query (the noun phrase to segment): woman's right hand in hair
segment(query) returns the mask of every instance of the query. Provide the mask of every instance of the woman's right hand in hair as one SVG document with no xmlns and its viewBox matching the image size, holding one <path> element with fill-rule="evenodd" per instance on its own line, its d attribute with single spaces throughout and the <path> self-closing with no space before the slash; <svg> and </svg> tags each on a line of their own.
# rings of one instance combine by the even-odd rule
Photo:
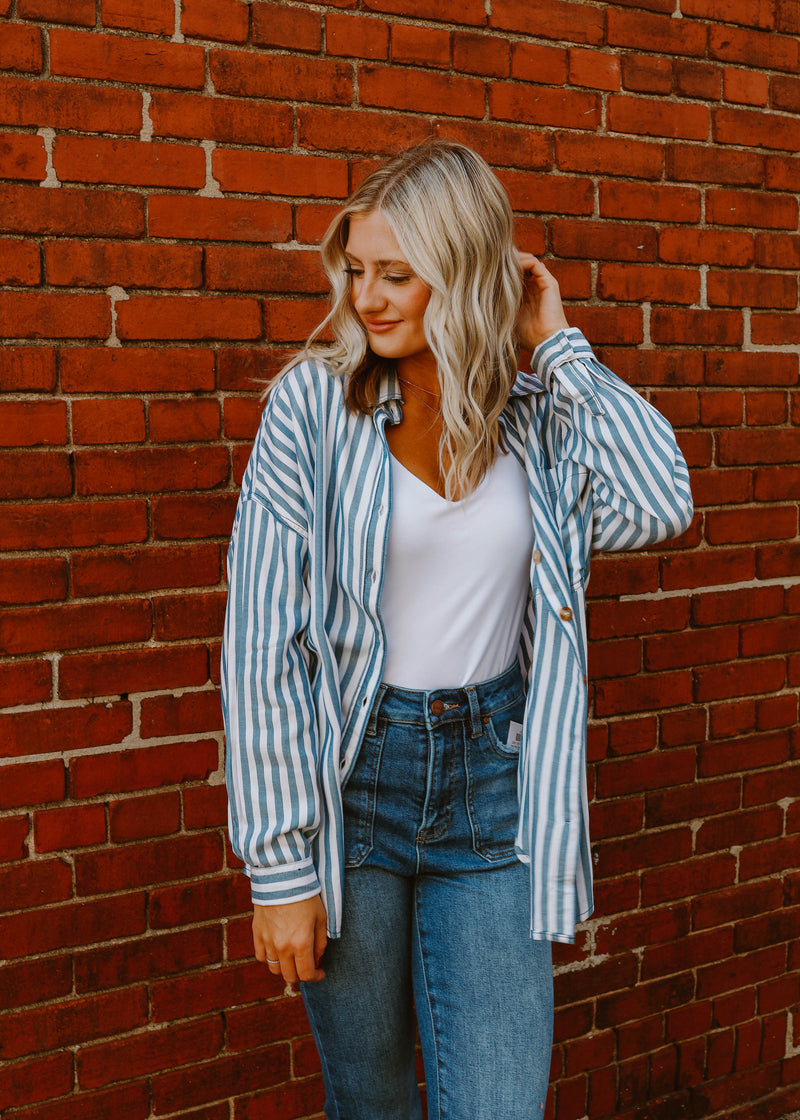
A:
<svg viewBox="0 0 800 1120">
<path fill-rule="evenodd" d="M 274 975 L 281 975 L 289 983 L 300 981 L 317 982 L 326 975 L 319 965 L 327 944 L 327 915 L 320 894 L 311 898 L 291 903 L 264 906 L 254 905 L 253 935 L 256 958 L 267 966 Z"/>
</svg>

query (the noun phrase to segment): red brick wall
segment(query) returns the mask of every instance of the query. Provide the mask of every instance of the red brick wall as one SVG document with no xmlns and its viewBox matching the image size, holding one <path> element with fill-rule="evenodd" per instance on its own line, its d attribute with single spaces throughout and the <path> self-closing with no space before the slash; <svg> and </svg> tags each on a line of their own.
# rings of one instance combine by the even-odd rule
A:
<svg viewBox="0 0 800 1120">
<path fill-rule="evenodd" d="M 319 1114 L 323 1094 L 301 1004 L 251 961 L 247 888 L 226 846 L 217 668 L 225 543 L 259 408 L 254 378 L 267 376 L 320 317 L 324 287 L 313 246 L 352 182 L 374 158 L 433 134 L 468 141 L 496 165 L 518 211 L 521 242 L 553 263 L 575 323 L 673 422 L 693 471 L 698 516 L 686 537 L 658 551 L 597 561 L 591 587 L 593 710 L 589 751 L 599 908 L 573 949 L 559 949 L 554 1083 L 548 1119 L 779 1118 L 800 1107 L 800 736 L 798 291 L 800 158 L 800 18 L 797 0 L 338 0 L 327 3 L 248 3 L 241 0 L 0 0 L 0 412 L 0 648 L 0 902 L 0 1054 L 0 1111 L 11 1120 L 182 1116 L 194 1120 L 287 1120 Z"/>
</svg>

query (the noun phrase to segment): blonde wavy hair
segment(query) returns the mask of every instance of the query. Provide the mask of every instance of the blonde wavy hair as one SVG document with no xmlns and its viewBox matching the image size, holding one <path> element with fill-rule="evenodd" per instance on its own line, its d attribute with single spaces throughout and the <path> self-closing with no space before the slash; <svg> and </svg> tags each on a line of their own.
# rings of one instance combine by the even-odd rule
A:
<svg viewBox="0 0 800 1120">
<path fill-rule="evenodd" d="M 432 292 L 423 318 L 426 340 L 436 360 L 442 397 L 442 432 L 439 451 L 447 497 L 471 493 L 495 459 L 501 444 L 500 414 L 507 401 L 518 370 L 515 324 L 522 295 L 522 272 L 513 244 L 513 214 L 505 191 L 485 161 L 466 145 L 434 140 L 401 153 L 364 179 L 329 227 L 321 244 L 322 261 L 332 286 L 331 311 L 312 334 L 299 356 L 322 359 L 334 374 L 348 379 L 347 400 L 350 407 L 369 413 L 376 405 L 378 383 L 390 362 L 371 351 L 366 330 L 351 305 L 348 263 L 345 252 L 351 218 L 380 211 L 388 222 L 412 269 Z M 334 336 L 333 344 L 324 345 L 315 340 L 328 325 Z M 281 372 L 296 364 L 296 356 Z"/>
</svg>

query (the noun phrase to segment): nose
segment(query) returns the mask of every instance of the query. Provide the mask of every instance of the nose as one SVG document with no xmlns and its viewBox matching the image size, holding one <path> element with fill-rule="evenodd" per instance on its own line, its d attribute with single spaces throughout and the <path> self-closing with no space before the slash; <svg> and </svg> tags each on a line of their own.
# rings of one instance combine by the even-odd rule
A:
<svg viewBox="0 0 800 1120">
<path fill-rule="evenodd" d="M 381 295 L 376 277 L 369 277 L 366 273 L 361 276 L 353 278 L 351 294 L 351 302 L 359 315 L 364 316 L 381 309 L 385 305 L 385 300 Z"/>
</svg>

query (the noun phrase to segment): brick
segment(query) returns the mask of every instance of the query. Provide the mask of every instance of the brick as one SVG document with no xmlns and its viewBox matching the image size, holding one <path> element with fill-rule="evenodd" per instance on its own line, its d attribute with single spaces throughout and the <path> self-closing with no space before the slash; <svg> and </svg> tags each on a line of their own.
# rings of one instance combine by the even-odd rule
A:
<svg viewBox="0 0 800 1120">
<path fill-rule="evenodd" d="M 586 221 L 578 222 L 555 218 L 548 223 L 554 252 L 561 257 L 576 257 L 585 259 L 646 261 L 655 259 L 656 235 L 653 227 L 630 224 L 620 225 L 607 221 L 602 222 Z"/>
<path fill-rule="evenodd" d="M 659 720 L 660 730 L 659 740 L 662 745 L 668 747 L 678 746 L 702 741 L 705 737 L 706 715 L 705 710 L 692 708 L 688 710 L 679 711 L 662 715 Z"/>
<path fill-rule="evenodd" d="M 764 517 L 763 510 L 759 508 L 740 508 L 733 510 L 719 510 L 709 511 L 706 516 L 706 536 L 710 544 L 724 544 L 763 540 L 789 539 L 795 536 L 797 531 L 797 510 L 792 506 L 773 507 L 768 519 Z"/>
<path fill-rule="evenodd" d="M 696 671 L 695 699 L 699 702 L 770 692 L 782 688 L 785 681 L 785 667 L 782 661 L 773 659 L 752 660 L 721 667 L 703 667 Z M 707 773 L 722 771 L 703 771 Z M 742 759 L 742 764 L 748 760 Z"/>
<path fill-rule="evenodd" d="M 183 138 L 212 139 L 219 142 L 256 143 L 272 147 L 290 146 L 292 140 L 292 113 L 288 107 L 276 104 L 264 105 L 234 99 L 162 92 L 154 92 L 151 103 L 150 114 L 155 135 Z"/>
<path fill-rule="evenodd" d="M 741 0 L 734 4 L 725 3 L 721 0 L 688 0 L 682 9 L 685 15 L 746 25 L 753 27 L 774 28 L 774 16 L 773 5 L 765 0 Z"/>
<path fill-rule="evenodd" d="M 216 1016 L 198 1021 L 130 1036 L 123 1040 L 83 1048 L 78 1052 L 77 1067 L 79 1082 L 82 1088 L 98 1088 L 119 1080 L 123 1080 L 214 1057 L 219 1053 L 223 1044 L 222 1016 Z"/>
<path fill-rule="evenodd" d="M 598 294 L 602 299 L 614 301 L 634 301 L 638 303 L 644 301 L 689 304 L 698 302 L 700 291 L 700 273 L 683 268 L 673 269 L 629 263 L 622 264 L 602 263 L 598 273 Z"/>
<path fill-rule="evenodd" d="M 65 955 L 58 957 L 50 957 L 46 962 L 38 961 L 11 963 L 5 962 L 0 973 L 0 999 L 5 1010 L 15 1007 L 61 997 L 68 995 L 72 989 L 71 965 L 69 955 Z M 29 921 L 32 915 L 27 914 L 23 916 Z"/>
<path fill-rule="evenodd" d="M 657 187 L 641 184 L 615 183 L 601 183 L 599 195 L 600 215 L 607 217 L 628 218 L 677 222 L 698 222 L 700 215 L 700 193 L 693 189 L 661 185 Z"/>
<path fill-rule="evenodd" d="M 587 136 L 563 132 L 555 137 L 556 164 L 560 169 L 607 175 L 622 175 L 636 178 L 657 179 L 661 177 L 664 159 L 662 144 L 607 136 Z"/>
<path fill-rule="evenodd" d="M 131 895 L 82 903 L 71 902 L 67 904 L 15 914 L 4 918 L 0 930 L 0 946 L 4 957 L 12 959 L 49 951 L 102 942 L 114 938 L 142 934 L 146 924 L 144 894 Z"/>
<path fill-rule="evenodd" d="M 793 385 L 797 377 L 797 365 L 795 357 L 789 354 L 771 354 L 767 356 L 760 354 L 733 353 L 721 354 L 707 353 L 705 359 L 707 384 L 745 385 L 749 387 L 762 384 Z M 755 433 L 759 439 L 761 433 Z"/>
<path fill-rule="evenodd" d="M 185 442 L 201 440 L 205 441 L 218 439 L 220 435 L 220 418 L 219 403 L 215 400 L 164 400 L 151 402 L 148 412 L 150 437 L 152 442 Z"/>
<path fill-rule="evenodd" d="M 462 3 L 455 0 L 365 0 L 364 8 L 368 10 L 398 14 L 405 17 L 483 25 L 486 18 L 485 10 L 481 7 L 480 0 L 466 0 Z M 340 7 L 354 6 L 351 0 L 325 0 Z"/>
<path fill-rule="evenodd" d="M 314 156 L 221 149 L 214 152 L 214 174 L 223 190 L 236 192 L 277 195 L 298 195 L 315 198 L 331 197 L 344 199 L 348 194 L 348 170 L 346 160 Z"/>
<path fill-rule="evenodd" d="M 510 196 L 515 212 L 539 212 L 584 215 L 591 215 L 594 207 L 594 187 L 589 179 L 564 176 L 555 177 L 551 175 L 517 170 L 501 170 L 496 174 Z"/>
<path fill-rule="evenodd" d="M 146 989 L 142 987 L 111 994 L 64 1000 L 57 1004 L 18 1013 L 13 1020 L 0 1025 L 0 1036 L 3 1040 L 4 1054 L 10 1058 L 59 1048 L 98 1037 L 116 1031 L 121 1031 L 144 1025 L 147 1020 L 147 1000 Z"/>
<path fill-rule="evenodd" d="M 739 632 L 737 627 L 717 627 L 701 631 L 689 630 L 679 634 L 663 635 L 647 639 L 644 644 L 644 668 L 650 672 L 732 660 L 737 657 L 739 649 Z"/>
<path fill-rule="evenodd" d="M 797 302 L 797 286 L 796 277 L 787 275 L 775 274 L 770 275 L 763 272 L 757 274 L 719 273 L 709 272 L 707 279 L 708 302 L 712 306 L 755 307 L 795 309 Z"/>
<path fill-rule="evenodd" d="M 686 555 L 675 555 L 664 557 L 661 562 L 661 585 L 665 591 L 685 588 L 723 585 L 751 580 L 755 577 L 755 558 L 751 549 L 713 549 L 704 551 L 695 551 Z"/>
<path fill-rule="evenodd" d="M 516 79 L 534 82 L 540 85 L 550 84 L 562 85 L 566 82 L 568 73 L 568 55 L 565 49 L 524 42 L 516 42 L 511 45 L 511 76 Z"/>
<path fill-rule="evenodd" d="M 93 183 L 140 186 L 200 188 L 205 184 L 205 155 L 201 149 L 187 145 L 97 139 L 89 137 L 59 136 L 54 143 L 53 161 L 57 176 L 61 182 Z"/>
<path fill-rule="evenodd" d="M 248 914 L 245 957 L 251 958 L 253 951 L 251 926 L 252 908 L 250 897 L 249 882 L 244 875 L 238 874 L 196 883 L 182 884 L 156 889 L 151 892 L 150 920 L 152 929 L 171 928 L 175 926 L 202 921 L 212 921 L 244 913 Z M 230 926 L 228 926 L 228 960 L 233 956 L 230 941 Z M 165 1015 L 169 1012 L 165 1003 Z"/>
<path fill-rule="evenodd" d="M 689 672 L 661 673 L 653 678 L 645 676 L 632 679 L 621 679 L 598 683 L 595 687 L 595 712 L 598 717 L 641 711 L 657 711 L 667 707 L 683 705 L 692 702 L 692 684 Z"/>
<path fill-rule="evenodd" d="M 38 136 L 10 133 L 0 133 L 0 173 L 4 179 L 32 180 L 37 181 L 43 179 L 46 173 L 46 154 L 42 138 Z"/>
<path fill-rule="evenodd" d="M 79 445 L 138 443 L 146 439 L 146 428 L 144 403 L 141 399 L 124 399 L 77 400 L 72 403 L 72 415 L 73 441 Z"/>
<path fill-rule="evenodd" d="M 752 341 L 757 345 L 765 344 L 774 346 L 787 343 L 794 345 L 800 337 L 800 331 L 796 322 L 796 315 L 764 313 L 753 315 L 751 327 Z"/>
<path fill-rule="evenodd" d="M 216 690 L 186 691 L 180 696 L 162 696 L 143 699 L 141 713 L 141 734 L 143 738 L 209 732 L 223 729 L 219 695 Z"/>
<path fill-rule="evenodd" d="M 783 596 L 780 588 L 774 587 L 729 590 L 723 594 L 711 594 L 694 598 L 692 602 L 692 620 L 697 625 L 710 625 L 729 621 L 765 618 L 783 613 Z"/>
<path fill-rule="evenodd" d="M 569 52 L 569 84 L 615 92 L 620 88 L 620 59 L 615 55 L 579 48 L 572 48 Z"/>
<path fill-rule="evenodd" d="M 15 817 L 7 817 L 0 820 L 0 863 L 16 862 L 27 859 L 29 854 L 27 841 L 30 824 L 28 817 L 24 815 Z"/>
<path fill-rule="evenodd" d="M 184 826 L 187 829 L 223 828 L 227 827 L 228 805 L 227 792 L 225 786 L 205 786 L 186 790 L 183 794 Z"/>
<path fill-rule="evenodd" d="M 718 739 L 753 731 L 756 727 L 756 702 L 752 700 L 745 700 L 737 702 L 712 705 L 710 709 L 709 725 L 711 738 Z"/>
<path fill-rule="evenodd" d="M 159 497 L 153 504 L 153 534 L 155 540 L 174 540 L 201 539 L 211 536 L 226 538 L 230 536 L 237 500 L 236 494 L 217 494 Z"/>
<path fill-rule="evenodd" d="M 193 38 L 201 38 L 227 42 L 242 43 L 247 41 L 250 28 L 249 5 L 241 0 L 183 0 L 181 10 L 181 29 L 184 35 Z M 253 5 L 254 15 L 254 32 L 256 23 L 255 12 L 261 5 Z"/>
<path fill-rule="evenodd" d="M 710 310 L 670 309 L 671 310 L 654 309 L 651 318 L 651 332 L 654 343 L 693 343 L 701 336 L 708 345 L 740 345 L 743 339 L 742 317 L 738 312 Z"/>
<path fill-rule="evenodd" d="M 781 190 L 796 190 L 800 179 L 800 160 L 785 156 L 770 155 L 765 157 L 765 185 L 768 189 Z"/>
<path fill-rule="evenodd" d="M 60 759 L 42 762 L 10 765 L 3 768 L 4 781 L 0 790 L 0 809 L 7 810 L 34 804 L 38 805 L 61 800 L 65 794 L 65 775 L 64 764 Z"/>
<path fill-rule="evenodd" d="M 682 786 L 693 781 L 695 776 L 695 752 L 693 747 L 682 750 L 671 750 L 667 752 L 655 752 L 651 750 L 642 755 L 605 763 L 598 773 L 597 797 L 613 798 L 632 793 L 678 785 Z"/>
<path fill-rule="evenodd" d="M 733 814 L 716 817 L 711 821 L 704 821 L 696 835 L 697 852 L 709 852 L 721 849 L 728 849 L 737 845 L 746 845 L 778 837 L 783 830 L 783 811 L 776 806 L 770 809 L 761 808 L 750 812 L 740 810 Z"/>
<path fill-rule="evenodd" d="M 3 37 L 0 41 L 0 69 L 7 71 L 30 72 L 41 72 L 43 60 L 40 28 L 9 24 L 4 27 Z"/>
<path fill-rule="evenodd" d="M 36 811 L 33 817 L 34 839 L 36 852 L 54 852 L 105 843 L 106 838 L 106 823 L 105 810 L 102 805 L 83 805 Z"/>
<path fill-rule="evenodd" d="M 0 446 L 12 447 L 16 446 L 59 445 L 67 442 L 67 423 L 65 402 L 61 401 L 40 402 L 7 402 L 0 405 Z"/>
<path fill-rule="evenodd" d="M 73 1085 L 72 1058 L 68 1053 L 60 1053 L 8 1066 L 0 1075 L 0 1105 L 4 1110 L 16 1106 L 35 1103 L 69 1093 Z"/>
<path fill-rule="evenodd" d="M 186 197 L 171 195 L 155 195 L 148 202 L 150 236 L 207 240 L 260 241 L 286 241 L 291 231 L 291 216 L 288 204 L 274 201 Z"/>
<path fill-rule="evenodd" d="M 64 23 L 90 26 L 94 26 L 96 15 L 93 0 L 75 0 L 71 4 L 61 0 L 19 0 L 17 10 L 19 18 L 53 21 L 57 23 Z"/>
<path fill-rule="evenodd" d="M 780 619 L 766 619 L 742 628 L 741 652 L 743 656 L 748 657 L 774 653 L 794 651 L 800 647 L 800 626 L 796 617 Z"/>
<path fill-rule="evenodd" d="M 770 196 L 760 193 L 738 191 L 712 190 L 707 191 L 707 220 L 716 224 L 796 229 L 798 218 L 798 205 L 795 199 Z"/>
<path fill-rule="evenodd" d="M 177 339 L 253 339 L 261 337 L 262 329 L 260 310 L 257 300 L 219 297 L 180 296 L 136 296 L 117 307 L 117 330 L 120 338 L 135 340 L 150 339 L 166 341 Z"/>
<path fill-rule="evenodd" d="M 215 389 L 214 356 L 209 349 L 192 348 L 126 347 L 122 349 L 72 347 L 63 351 L 60 356 L 62 390 L 69 393 L 172 392 L 194 392 Z"/>
<path fill-rule="evenodd" d="M 768 100 L 769 80 L 767 75 L 752 73 L 746 70 L 726 69 L 723 76 L 724 99 L 733 103 L 766 106 Z"/>
<path fill-rule="evenodd" d="M 114 844 L 169 835 L 178 832 L 180 828 L 180 794 L 176 791 L 166 793 L 130 798 L 109 802 L 109 831 L 110 839 Z"/>
<path fill-rule="evenodd" d="M 723 149 L 707 148 L 697 145 L 687 145 L 675 144 L 667 149 L 666 166 L 668 176 L 672 179 L 686 181 L 758 186 L 764 182 L 765 172 L 764 156 L 756 153 L 742 151 L 728 152 Z"/>
<path fill-rule="evenodd" d="M 213 289 L 264 292 L 327 292 L 329 287 L 317 251 L 301 250 L 284 251 L 265 247 L 223 246 L 211 245 L 206 250 L 206 286 Z"/>
<path fill-rule="evenodd" d="M 496 82 L 489 85 L 489 103 L 490 115 L 493 119 L 544 125 L 550 127 L 592 129 L 598 127 L 600 114 L 600 100 L 598 94 L 574 90 L 524 86 L 517 83 Z M 483 115 L 476 113 L 463 115 Z"/>
<path fill-rule="evenodd" d="M 60 557 L 40 557 L 26 559 L 0 560 L 0 606 L 19 605 L 65 600 L 67 592 L 67 570 L 66 561 Z"/>
<path fill-rule="evenodd" d="M 540 38 L 562 40 L 573 43 L 598 45 L 603 42 L 604 31 L 603 22 L 603 13 L 578 4 L 565 2 L 561 0 L 542 0 L 535 11 L 522 0 L 494 0 L 489 18 L 489 26 L 536 36 Z"/>
<path fill-rule="evenodd" d="M 788 268 L 795 269 L 800 267 L 800 238 L 788 234 L 772 233 L 757 233 L 756 238 L 756 263 L 760 266 L 767 268 Z"/>
<path fill-rule="evenodd" d="M 647 55 L 636 55 L 630 54 L 622 57 L 622 87 L 635 92 L 671 93 L 673 84 L 673 65 L 671 59 Z"/>
<path fill-rule="evenodd" d="M 391 59 L 393 63 L 435 68 L 449 68 L 451 57 L 451 34 L 449 29 L 428 28 L 410 24 L 395 23 L 391 25 Z"/>
<path fill-rule="evenodd" d="M 778 576 L 792 574 L 797 570 L 798 557 L 800 550 L 797 545 L 780 544 L 768 546 L 758 549 L 756 557 L 757 576 L 762 579 L 768 579 Z"/>
<path fill-rule="evenodd" d="M 430 124 L 417 117 L 394 113 L 389 115 L 370 111 L 300 106 L 297 111 L 299 142 L 303 147 L 331 151 L 394 154 L 397 150 L 422 142 L 430 135 Z"/>
<path fill-rule="evenodd" d="M 350 65 L 333 60 L 291 57 L 250 52 L 211 50 L 209 54 L 210 73 L 216 92 L 244 97 L 297 100 L 335 104 L 350 104 L 352 97 L 352 73 Z"/>
<path fill-rule="evenodd" d="M 752 264 L 754 255 L 753 238 L 751 234 L 708 230 L 683 230 L 663 229 L 658 233 L 658 255 L 662 261 L 678 263 L 711 264 L 739 267 Z"/>
<path fill-rule="evenodd" d="M 24 292 L 0 292 L 0 321 L 8 337 L 16 338 L 103 339 L 111 332 L 110 302 L 106 295 L 82 295 Z"/>
<path fill-rule="evenodd" d="M 105 1117 L 123 1116 L 128 1120 L 145 1120 L 150 1114 L 149 1094 L 146 1081 L 96 1093 L 82 1094 L 78 1097 L 70 1096 L 49 1104 L 36 1107 L 32 1110 L 17 1110 L 17 1120 L 74 1120 L 76 1100 L 79 1102 L 82 1120 L 101 1120 Z"/>
<path fill-rule="evenodd" d="M 204 781 L 219 765 L 219 743 L 211 739 L 171 744 L 169 748 L 161 747 L 138 748 L 99 757 L 82 756 L 70 760 L 69 771 L 70 793 L 75 797 L 81 798 L 97 796 L 103 794 L 132 792 L 192 781 Z"/>
<path fill-rule="evenodd" d="M 668 390 L 656 390 L 650 393 L 649 398 L 652 405 L 668 419 L 674 428 L 696 426 L 698 419 L 700 395 L 690 390 L 685 389 L 679 392 Z"/>
<path fill-rule="evenodd" d="M 80 85 L 70 82 L 35 82 L 28 79 L 0 78 L 0 122 L 11 126 L 47 127 L 93 132 L 110 131 L 119 134 L 138 134 L 142 125 L 141 96 L 138 92 Z M 47 191 L 38 193 L 50 195 L 62 192 Z"/>
<path fill-rule="evenodd" d="M 77 893 L 84 896 L 123 890 L 132 887 L 163 883 L 178 879 L 190 878 L 219 871 L 222 865 L 222 853 L 219 836 L 212 834 L 202 836 L 182 837 L 94 852 L 80 852 L 74 857 Z"/>
<path fill-rule="evenodd" d="M 464 32 L 457 30 L 453 32 L 453 66 L 456 71 L 483 76 L 503 77 L 508 76 L 510 69 L 510 44 L 506 39 L 479 32 Z"/>
<path fill-rule="evenodd" d="M 204 53 L 202 48 L 181 43 L 157 42 L 113 35 L 103 35 L 96 32 L 89 33 L 54 28 L 50 33 L 50 66 L 52 74 L 110 81 L 126 81 L 161 86 L 201 89 L 205 81 Z"/>
<path fill-rule="evenodd" d="M 48 650 L 77 649 L 92 645 L 106 645 L 146 640 L 151 636 L 152 622 L 150 603 L 146 601 L 129 600 L 108 604 L 73 604 L 8 610 L 0 620 L 0 649 L 11 655 Z"/>
<path fill-rule="evenodd" d="M 149 448 L 77 451 L 75 455 L 76 486 L 78 494 L 89 495 L 142 492 L 147 493 L 176 489 L 211 489 L 228 480 L 228 457 L 225 447 L 190 447 L 162 449 Z"/>
<path fill-rule="evenodd" d="M 680 96 L 712 101 L 721 99 L 722 75 L 720 68 L 690 59 L 677 59 L 674 64 L 675 80 L 675 92 Z"/>
<path fill-rule="evenodd" d="M 42 753 L 61 752 L 68 743 L 71 749 L 108 745 L 121 742 L 132 730 L 131 707 L 126 701 L 114 704 L 91 704 L 87 706 L 9 713 L 0 718 L 4 726 L 4 735 L 0 743 L 0 757 L 12 757 Z"/>
<path fill-rule="evenodd" d="M 646 912 L 616 918 L 612 924 L 600 926 L 597 932 L 597 952 L 612 954 L 648 946 L 662 942 L 685 938 L 689 931 L 689 915 L 688 908 L 684 906 L 659 909 L 651 909 Z"/>
<path fill-rule="evenodd" d="M 683 105 L 622 94 L 610 94 L 608 104 L 609 128 L 614 132 L 678 139 L 707 140 L 710 126 L 709 110 L 703 105 L 687 104 Z"/>
<path fill-rule="evenodd" d="M 28 285 L 37 285 L 41 279 L 41 269 L 39 247 L 32 242 L 19 239 L 4 239 L 0 244 L 0 283 L 17 286 Z"/>
<path fill-rule="evenodd" d="M 97 550 L 90 553 L 74 555 L 71 564 L 71 577 L 73 593 L 80 596 L 142 592 L 177 587 L 217 585 L 220 577 L 220 553 L 218 545 L 159 546 L 151 544 L 144 548 L 134 549 Z"/>
<path fill-rule="evenodd" d="M 612 1026 L 642 1018 L 651 1013 L 655 1006 L 667 1012 L 690 1002 L 693 997 L 694 979 L 691 973 L 683 971 L 673 976 L 631 986 L 630 990 L 625 990 L 606 995 L 597 1001 L 596 1016 L 596 1024 L 600 1027 Z"/>
<path fill-rule="evenodd" d="M 142 980 L 149 981 L 157 977 L 171 975 L 192 969 L 219 963 L 222 957 L 222 931 L 220 926 L 195 927 L 191 929 L 163 934 L 153 934 L 131 941 L 99 947 L 75 954 L 75 986 L 78 993 L 130 985 Z M 95 1065 L 93 1057 L 87 1056 L 85 1066 L 90 1067 Z"/>
<path fill-rule="evenodd" d="M 79 547 L 143 541 L 147 534 L 146 511 L 144 502 L 70 502 L 12 506 L 6 506 L 0 529 L 0 547 L 8 549 Z"/>
<path fill-rule="evenodd" d="M 151 984 L 152 1006 L 152 1021 L 156 1023 L 199 1015 L 219 1010 L 225 1010 L 232 1005 L 260 1002 L 266 997 L 277 995 L 282 990 L 271 975 L 258 966 L 257 962 L 251 960 L 243 964 L 238 964 L 217 970 L 208 970 L 204 973 L 166 979 Z"/>
<path fill-rule="evenodd" d="M 590 626 L 590 638 L 634 636 L 665 630 L 682 630 L 689 620 L 689 600 L 681 598 L 665 600 L 632 600 L 621 602 L 595 603 L 592 608 Z"/>
<path fill-rule="evenodd" d="M 436 113 L 442 104 L 453 103 L 458 104 L 460 116 L 478 118 L 484 115 L 484 85 L 479 79 L 457 75 L 431 73 L 418 70 L 401 70 L 396 68 L 362 64 L 359 71 L 359 100 L 365 105 L 409 111 Z"/>
<path fill-rule="evenodd" d="M 152 1079 L 154 1108 L 157 1113 L 173 1111 L 176 1106 L 190 1106 L 225 1097 L 253 1092 L 287 1080 L 289 1075 L 289 1050 L 284 1044 L 260 1049 L 241 1056 L 226 1056 L 199 1066 L 158 1075 Z"/>
<path fill-rule="evenodd" d="M 698 780 L 691 784 L 664 790 L 657 788 L 647 793 L 645 801 L 645 820 L 648 829 L 703 817 L 714 820 L 712 813 L 719 813 L 736 809 L 739 804 L 739 778 L 724 778 L 717 780 Z"/>
<path fill-rule="evenodd" d="M 118 28 L 158 35 L 171 35 L 175 28 L 175 7 L 172 0 L 120 0 L 101 0 L 101 22 L 104 27 Z M 92 23 L 94 23 L 94 8 L 92 7 Z"/>
<path fill-rule="evenodd" d="M 796 39 L 771 32 L 729 27 L 711 27 L 709 31 L 709 56 L 723 61 L 740 63 L 755 69 L 775 69 L 796 72 L 800 63 L 800 44 Z"/>
<path fill-rule="evenodd" d="M 609 45 L 652 50 L 654 42 L 658 44 L 659 51 L 668 55 L 704 56 L 706 51 L 706 28 L 700 24 L 691 21 L 675 20 L 666 15 L 633 11 L 617 10 L 612 8 L 608 13 L 606 38 Z"/>
<path fill-rule="evenodd" d="M 643 341 L 642 314 L 640 309 L 628 308 L 586 307 L 576 306 L 570 308 L 570 317 L 572 325 L 576 326 L 599 344 L 617 342 L 629 344 L 637 344 Z"/>
<path fill-rule="evenodd" d="M 12 707 L 23 704 L 31 704 L 49 700 L 52 695 L 52 667 L 50 662 L 45 660 L 33 661 L 18 661 L 0 664 L 0 707 Z M 0 808 L 3 808 L 3 798 L 0 796 Z"/>
<path fill-rule="evenodd" d="M 200 593 L 160 596 L 154 603 L 154 632 L 157 640 L 166 641 L 195 637 L 215 637 L 221 634 L 227 598 L 226 592 Z"/>
<path fill-rule="evenodd" d="M 44 234 L 64 234 L 96 236 L 138 236 L 144 232 L 142 199 L 136 195 L 107 191 L 87 191 L 78 189 L 42 190 L 37 187 L 22 185 L 5 185 L 0 188 L 0 229 L 4 232 L 20 232 Z"/>
<path fill-rule="evenodd" d="M 208 680 L 208 662 L 205 647 L 190 646 L 183 648 L 156 648 L 68 655 L 61 659 L 59 675 L 59 692 L 61 697 L 69 699 L 99 695 L 122 695 L 130 692 L 151 691 L 155 680 L 161 688 L 177 688 L 203 685 Z"/>
<path fill-rule="evenodd" d="M 732 109 L 721 107 L 713 110 L 713 138 L 719 144 L 733 144 L 739 146 L 785 150 L 796 152 L 800 141 L 800 123 L 785 116 L 772 115 L 756 110 Z"/>
</svg>

